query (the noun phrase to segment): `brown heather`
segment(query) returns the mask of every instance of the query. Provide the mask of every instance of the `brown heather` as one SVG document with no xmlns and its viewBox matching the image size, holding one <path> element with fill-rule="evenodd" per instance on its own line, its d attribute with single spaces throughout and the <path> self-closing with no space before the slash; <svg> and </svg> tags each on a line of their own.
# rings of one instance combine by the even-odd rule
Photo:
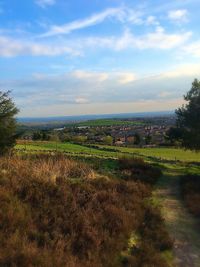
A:
<svg viewBox="0 0 200 267">
<path fill-rule="evenodd" d="M 200 218 L 200 204 L 199 206 L 200 200 L 200 176 L 198 175 L 186 175 L 182 177 L 181 181 L 182 195 L 187 206 L 190 212 L 194 215 Z"/>
<path fill-rule="evenodd" d="M 0 158 L 0 266 L 38 267 L 97 267 L 134 266 L 163 267 L 167 265 L 160 255 L 161 251 L 170 248 L 170 241 L 163 227 L 163 223 L 159 212 L 145 204 L 145 199 L 151 195 L 150 187 L 141 182 L 127 181 L 104 178 L 95 178 L 95 173 L 87 164 L 65 158 L 64 156 L 33 155 L 24 157 Z M 128 240 L 132 232 L 136 232 L 141 236 L 136 248 L 132 247 L 131 252 L 125 257 L 120 256 L 122 251 L 127 251 Z"/>
</svg>

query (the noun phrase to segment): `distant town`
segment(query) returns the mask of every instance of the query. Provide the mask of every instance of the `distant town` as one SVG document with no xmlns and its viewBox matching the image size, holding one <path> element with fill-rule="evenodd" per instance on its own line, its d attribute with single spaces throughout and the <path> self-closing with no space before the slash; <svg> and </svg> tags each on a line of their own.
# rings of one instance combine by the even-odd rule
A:
<svg viewBox="0 0 200 267">
<path fill-rule="evenodd" d="M 149 147 L 169 145 L 171 143 L 169 135 L 169 131 L 175 124 L 175 115 L 166 115 L 164 116 L 146 117 L 142 118 L 104 119 L 100 119 L 77 122 L 59 123 L 37 124 L 21 123 L 18 127 L 18 139 L 22 140 L 45 141 L 54 141 L 69 142 L 81 144 L 97 144 L 121 146 L 130 146 Z"/>
</svg>

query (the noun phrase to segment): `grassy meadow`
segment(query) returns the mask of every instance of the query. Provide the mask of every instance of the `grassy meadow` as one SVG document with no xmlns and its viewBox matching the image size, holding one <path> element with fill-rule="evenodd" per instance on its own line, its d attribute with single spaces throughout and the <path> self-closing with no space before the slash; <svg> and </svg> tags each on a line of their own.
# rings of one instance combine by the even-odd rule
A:
<svg viewBox="0 0 200 267">
<path fill-rule="evenodd" d="M 159 160 L 179 161 L 186 162 L 200 162 L 200 153 L 193 152 L 189 150 L 180 149 L 178 148 L 168 148 L 164 147 L 162 148 L 137 148 L 123 147 L 109 146 L 101 145 L 88 147 L 88 146 L 81 145 L 69 143 L 53 142 L 39 142 L 33 141 L 35 142 L 28 142 L 18 143 L 15 148 L 22 151 L 25 150 L 30 151 L 52 151 L 65 152 L 71 154 L 80 155 L 82 154 L 83 156 L 90 155 L 101 157 L 105 157 L 118 158 L 126 155 L 146 158 L 150 158 L 152 157 Z"/>
</svg>

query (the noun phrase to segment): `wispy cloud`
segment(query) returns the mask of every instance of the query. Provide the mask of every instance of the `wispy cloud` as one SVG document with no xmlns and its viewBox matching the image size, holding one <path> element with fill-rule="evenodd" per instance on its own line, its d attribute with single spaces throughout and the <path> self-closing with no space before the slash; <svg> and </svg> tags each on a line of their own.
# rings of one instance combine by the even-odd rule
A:
<svg viewBox="0 0 200 267">
<path fill-rule="evenodd" d="M 93 14 L 90 16 L 83 19 L 75 20 L 71 22 L 67 23 L 63 25 L 54 25 L 50 26 L 49 30 L 43 34 L 39 35 L 40 39 L 42 37 L 49 37 L 59 35 L 65 35 L 70 33 L 76 30 L 78 30 L 93 26 L 102 23 L 107 19 L 113 18 L 115 19 L 123 25 L 136 25 L 138 26 L 145 25 L 147 26 L 152 25 L 156 26 L 161 25 L 156 17 L 156 16 L 151 15 L 147 15 L 141 10 L 133 9 L 126 7 L 122 6 L 124 7 L 112 8 L 108 8 L 104 10 L 101 12 Z"/>
<path fill-rule="evenodd" d="M 195 57 L 200 57 L 200 40 L 193 42 L 189 44 L 188 45 L 183 47 L 183 53 L 189 54 Z"/>
<path fill-rule="evenodd" d="M 97 83 L 98 82 L 102 82 L 108 79 L 108 74 L 105 72 L 92 72 L 80 70 L 77 70 L 73 72 L 72 75 L 74 77 L 81 80 L 86 80 L 86 81 L 90 79 L 95 79 Z"/>
<path fill-rule="evenodd" d="M 117 52 L 129 49 L 136 49 L 140 50 L 149 49 L 156 49 L 165 50 L 172 49 L 176 47 L 181 47 L 190 38 L 192 34 L 191 32 L 172 33 L 167 33 L 163 28 L 159 26 L 156 30 L 146 34 L 140 35 L 135 35 L 127 28 L 122 34 L 118 36 L 96 37 L 86 37 L 71 39 L 67 39 L 49 40 L 45 42 L 41 42 L 41 40 L 32 41 L 28 41 L 24 39 L 11 38 L 0 34 L 0 56 L 5 57 L 11 57 L 23 55 L 38 56 L 55 56 L 64 55 L 81 56 L 87 53 L 89 47 L 94 50 L 103 49 L 109 49 L 113 50 Z M 186 52 L 190 52 L 197 55 L 199 54 L 199 43 L 197 43 L 184 48 Z M 77 75 L 85 75 L 82 73 L 77 73 Z"/>
<path fill-rule="evenodd" d="M 166 50 L 174 48 L 184 44 L 191 36 L 192 34 L 191 32 L 173 33 L 168 33 L 161 27 L 157 27 L 155 31 L 142 35 L 135 35 L 127 28 L 121 36 L 113 37 L 98 38 L 95 37 L 82 40 L 82 45 L 86 45 L 96 47 L 104 47 L 112 49 L 119 51 L 127 49 L 141 49 L 139 50 L 148 49 L 157 49 Z"/>
<path fill-rule="evenodd" d="M 102 12 L 94 14 L 87 18 L 81 20 L 77 20 L 60 26 L 56 25 L 51 26 L 50 30 L 40 36 L 41 37 L 48 37 L 58 35 L 68 34 L 73 31 L 76 30 L 81 29 L 92 26 L 98 24 L 102 22 L 106 19 L 109 18 L 114 17 L 120 20 L 121 19 L 124 17 L 124 13 L 123 9 L 119 8 L 110 8 L 108 9 L 107 9 Z"/>
<path fill-rule="evenodd" d="M 117 77 L 120 84 L 125 85 L 134 81 L 137 79 L 137 75 L 135 73 L 129 72 L 122 72 L 115 75 L 119 76 Z"/>
<path fill-rule="evenodd" d="M 58 44 L 56 46 L 52 44 L 46 44 L 35 42 L 28 42 L 24 40 L 19 40 L 7 37 L 1 36 L 0 37 L 0 56 L 5 57 L 10 57 L 23 55 L 40 56 L 56 56 L 64 54 L 76 55 L 74 56 L 80 55 L 80 52 L 66 45 Z"/>
<path fill-rule="evenodd" d="M 35 0 L 35 3 L 41 7 L 44 8 L 48 6 L 51 6 L 55 4 L 56 2 L 56 0 Z"/>
<path fill-rule="evenodd" d="M 168 16 L 168 18 L 172 21 L 173 21 L 177 23 L 187 22 L 188 20 L 188 11 L 185 9 L 180 9 L 176 10 L 173 10 L 169 11 Z"/>
<path fill-rule="evenodd" d="M 156 26 L 160 25 L 160 24 L 156 17 L 151 15 L 147 17 L 145 21 L 145 24 L 148 25 L 156 25 Z"/>
</svg>

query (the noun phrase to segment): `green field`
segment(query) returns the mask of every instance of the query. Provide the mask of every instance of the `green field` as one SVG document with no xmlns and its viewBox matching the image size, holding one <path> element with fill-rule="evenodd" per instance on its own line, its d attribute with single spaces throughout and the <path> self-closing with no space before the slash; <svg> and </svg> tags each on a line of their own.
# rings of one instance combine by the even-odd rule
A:
<svg viewBox="0 0 200 267">
<path fill-rule="evenodd" d="M 118 157 L 120 153 L 122 156 L 123 154 L 124 153 L 116 152 L 104 151 L 103 149 L 99 149 L 91 148 L 81 145 L 69 143 L 65 143 L 47 142 L 30 142 L 32 143 L 22 144 L 17 144 L 15 148 L 19 150 L 26 150 L 30 152 L 33 151 L 53 151 L 64 152 L 74 155 L 72 154 L 79 155 L 91 155 L 103 157 Z"/>
<path fill-rule="evenodd" d="M 142 123 L 143 122 L 135 121 L 121 120 L 115 119 L 117 120 L 113 119 L 99 119 L 95 120 L 91 120 L 83 122 L 81 122 L 77 124 L 74 125 L 81 126 L 95 127 L 100 126 L 126 126 L 137 125 L 141 125 Z"/>
<path fill-rule="evenodd" d="M 81 145 L 69 143 L 44 142 L 43 142 L 30 142 L 26 144 L 17 144 L 15 148 L 19 150 L 36 151 L 54 151 L 65 152 L 70 154 L 81 155 L 88 155 L 102 157 L 108 157 L 117 158 L 125 155 L 134 156 L 140 156 L 148 159 L 149 158 L 153 157 L 159 160 L 168 160 L 177 161 L 177 160 L 185 162 L 200 162 L 200 153 L 197 153 L 181 149 L 171 148 L 131 148 L 123 147 L 107 146 L 99 145 L 98 148 L 92 148 Z M 118 150 L 116 151 L 109 151 L 109 149 Z"/>
<path fill-rule="evenodd" d="M 120 152 L 127 153 L 132 153 L 147 157 L 155 157 L 159 159 L 174 160 L 178 160 L 186 162 L 192 162 L 192 161 L 196 162 L 200 162 L 200 153 L 193 152 L 189 150 L 180 149 L 176 148 L 134 148 L 122 147 L 118 147 L 117 148 Z M 115 148 L 117 147 L 106 146 L 98 146 L 102 148 L 103 147 Z"/>
</svg>

